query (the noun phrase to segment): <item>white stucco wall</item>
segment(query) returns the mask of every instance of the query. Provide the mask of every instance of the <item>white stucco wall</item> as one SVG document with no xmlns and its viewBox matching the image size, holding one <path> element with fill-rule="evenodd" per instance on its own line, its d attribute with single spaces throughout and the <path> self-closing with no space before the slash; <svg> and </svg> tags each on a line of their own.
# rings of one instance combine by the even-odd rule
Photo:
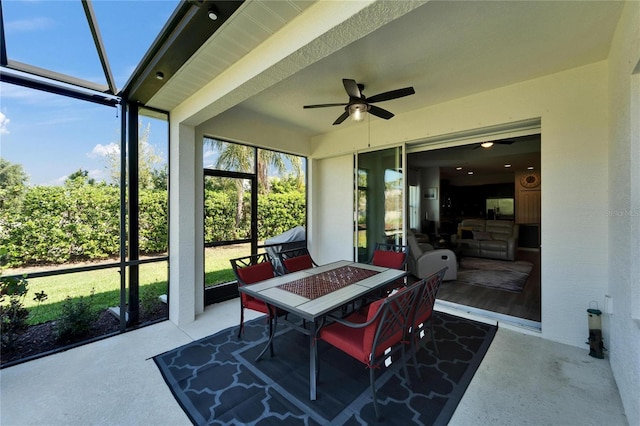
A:
<svg viewBox="0 0 640 426">
<path fill-rule="evenodd" d="M 319 160 L 313 160 L 311 167 L 312 171 L 311 176 L 309 198 L 310 205 L 309 209 L 310 235 L 312 253 L 316 261 L 321 264 L 344 259 L 349 260 L 353 259 L 354 236 L 353 231 L 354 209 L 353 176 L 353 158 L 350 154 L 337 157 L 332 157 Z"/>
<path fill-rule="evenodd" d="M 607 62 L 600 62 L 591 65 L 456 100 L 398 116 L 389 121 L 371 120 L 371 140 L 366 139 L 367 130 L 364 125 L 347 128 L 313 138 L 313 156 L 320 157 L 341 152 L 347 153 L 370 147 L 381 147 L 396 143 L 419 141 L 429 137 L 540 117 L 542 125 L 541 160 L 542 168 L 542 337 L 588 349 L 584 343 L 588 333 L 586 311 L 591 301 L 597 301 L 601 307 L 608 289 L 607 282 L 608 261 L 607 224 L 608 119 L 607 104 Z M 341 216 L 332 215 L 332 225 L 345 230 L 351 225 L 352 214 Z M 346 198 L 352 190 L 348 185 L 335 187 L 335 197 Z M 316 206 L 320 216 L 330 213 L 333 206 L 329 204 Z M 328 246 L 320 248 L 320 255 L 335 249 Z M 321 167 L 336 165 L 328 162 Z"/>
<path fill-rule="evenodd" d="M 193 126 L 173 125 L 170 128 L 170 143 L 169 221 L 170 225 L 179 224 L 181 226 L 170 226 L 169 233 L 170 242 L 169 275 L 170 284 L 169 305 L 170 320 L 179 325 L 190 323 L 195 319 L 196 313 L 202 312 L 203 289 L 202 248 L 201 239 L 197 238 L 196 228 L 197 224 L 196 205 L 197 201 L 196 178 L 197 173 L 202 174 L 202 167 L 196 167 L 195 162 L 196 157 Z"/>
<path fill-rule="evenodd" d="M 609 248 L 609 291 L 612 302 L 612 313 L 603 315 L 606 325 L 605 332 L 609 333 L 608 355 L 630 425 L 640 425 L 640 261 L 640 139 L 640 69 L 636 68 L 640 66 L 640 2 L 628 2 L 625 6 L 612 45 L 609 58 L 609 109 L 611 122 L 609 156 L 609 208 L 608 212 Z"/>
</svg>

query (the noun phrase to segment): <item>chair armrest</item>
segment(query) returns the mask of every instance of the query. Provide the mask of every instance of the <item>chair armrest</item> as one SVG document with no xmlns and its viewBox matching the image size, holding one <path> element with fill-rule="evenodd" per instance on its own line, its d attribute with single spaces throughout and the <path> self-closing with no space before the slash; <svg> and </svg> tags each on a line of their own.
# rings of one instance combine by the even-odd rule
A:
<svg viewBox="0 0 640 426">
<path fill-rule="evenodd" d="M 432 251 L 423 253 L 416 261 L 416 275 L 419 277 L 427 277 L 437 272 L 442 268 L 442 264 L 441 260 L 443 256 L 453 259 L 456 259 L 454 252 L 448 249 L 437 249 Z"/>
</svg>

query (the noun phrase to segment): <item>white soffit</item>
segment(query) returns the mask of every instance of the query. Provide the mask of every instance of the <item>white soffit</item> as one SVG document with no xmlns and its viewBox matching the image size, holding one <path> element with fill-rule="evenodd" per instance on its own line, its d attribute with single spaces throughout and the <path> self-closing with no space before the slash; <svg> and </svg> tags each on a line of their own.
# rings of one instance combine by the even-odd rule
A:
<svg viewBox="0 0 640 426">
<path fill-rule="evenodd" d="M 150 100 L 149 105 L 161 109 L 170 111 L 190 96 L 214 79 L 301 13 L 307 8 L 312 5 L 313 1 L 303 0 L 283 0 L 279 1 L 246 1 L 236 12 L 199 50 L 187 64 Z"/>
</svg>

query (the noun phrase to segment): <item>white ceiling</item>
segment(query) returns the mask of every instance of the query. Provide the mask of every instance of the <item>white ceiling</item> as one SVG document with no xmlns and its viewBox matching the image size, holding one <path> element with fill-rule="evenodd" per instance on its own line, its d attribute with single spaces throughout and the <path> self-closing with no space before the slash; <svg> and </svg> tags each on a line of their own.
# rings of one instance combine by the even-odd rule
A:
<svg viewBox="0 0 640 426">
<path fill-rule="evenodd" d="M 332 123 L 343 111 L 341 107 L 302 109 L 303 105 L 348 102 L 341 79 L 350 78 L 365 85 L 365 96 L 409 86 L 415 87 L 416 95 L 375 104 L 397 114 L 604 60 L 608 57 L 609 48 L 622 7 L 622 2 L 610 1 L 440 1 L 416 2 L 382 1 L 368 6 L 359 16 L 323 40 L 322 45 L 335 45 L 339 49 L 327 55 L 314 51 L 317 47 L 304 46 L 293 55 L 311 65 L 290 62 L 271 74 L 266 71 L 213 102 L 201 116 L 233 109 L 263 117 L 311 136 L 336 130 Z M 164 87 L 151 101 L 151 106 L 170 110 L 208 84 L 224 74 L 231 66 L 300 15 L 318 13 L 315 2 L 306 0 L 264 1 L 251 0 L 244 3 L 236 13 Z M 457 159 L 448 161 L 433 155 L 411 154 L 409 167 L 440 166 L 444 177 L 462 159 L 466 161 L 465 168 L 477 168 L 476 175 L 504 173 L 503 163 L 510 162 L 520 169 L 530 162 L 539 168 L 539 136 L 536 143 L 496 146 L 492 151 L 470 150 L 455 153 Z M 349 119 L 339 127 L 354 125 Z M 371 32 L 362 37 L 359 31 Z"/>
<path fill-rule="evenodd" d="M 302 109 L 307 104 L 346 102 L 348 98 L 342 85 L 342 78 L 351 78 L 365 85 L 366 96 L 407 86 L 415 87 L 416 95 L 376 104 L 397 114 L 607 59 L 610 44 L 622 7 L 622 1 L 432 1 L 424 3 L 391 1 L 376 3 L 368 7 L 367 24 L 374 31 L 302 69 L 282 78 L 266 75 L 258 85 L 253 79 L 238 96 L 220 98 L 218 112 L 231 108 L 248 110 L 312 136 L 337 129 L 331 124 L 342 112 L 341 107 Z M 150 106 L 170 110 L 220 75 L 242 56 L 250 52 L 301 14 L 314 13 L 313 2 L 302 0 L 282 1 L 247 1 L 182 70 L 153 98 Z M 345 40 L 354 38 L 352 31 L 342 33 Z M 303 47 L 297 56 L 304 59 L 305 53 Z M 339 126 L 354 125 L 348 119 Z M 400 16 L 388 23 L 394 13 Z"/>
<path fill-rule="evenodd" d="M 366 96 L 406 86 L 413 86 L 417 92 L 413 96 L 376 104 L 397 114 L 606 59 L 614 30 L 620 14 L 621 4 L 616 2 L 562 1 L 431 1 L 244 102 L 241 106 L 282 122 L 294 124 L 316 135 L 330 131 L 333 121 L 344 111 L 339 107 L 309 110 L 301 109 L 306 104 L 346 102 L 348 98 L 342 86 L 341 78 L 351 78 L 365 84 Z M 347 120 L 341 126 L 350 124 Z"/>
</svg>

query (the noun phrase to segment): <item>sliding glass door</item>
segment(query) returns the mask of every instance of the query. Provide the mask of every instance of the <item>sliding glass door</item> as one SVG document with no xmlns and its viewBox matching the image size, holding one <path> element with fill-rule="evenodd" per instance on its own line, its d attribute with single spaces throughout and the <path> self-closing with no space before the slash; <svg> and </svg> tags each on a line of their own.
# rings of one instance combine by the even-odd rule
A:
<svg viewBox="0 0 640 426">
<path fill-rule="evenodd" d="M 402 165 L 402 147 L 397 147 L 383 150 L 358 154 L 356 164 L 356 173 L 357 179 L 355 191 L 356 219 L 355 234 L 357 261 L 369 261 L 376 243 L 401 243 L 404 219 L 404 179 Z"/>
</svg>

